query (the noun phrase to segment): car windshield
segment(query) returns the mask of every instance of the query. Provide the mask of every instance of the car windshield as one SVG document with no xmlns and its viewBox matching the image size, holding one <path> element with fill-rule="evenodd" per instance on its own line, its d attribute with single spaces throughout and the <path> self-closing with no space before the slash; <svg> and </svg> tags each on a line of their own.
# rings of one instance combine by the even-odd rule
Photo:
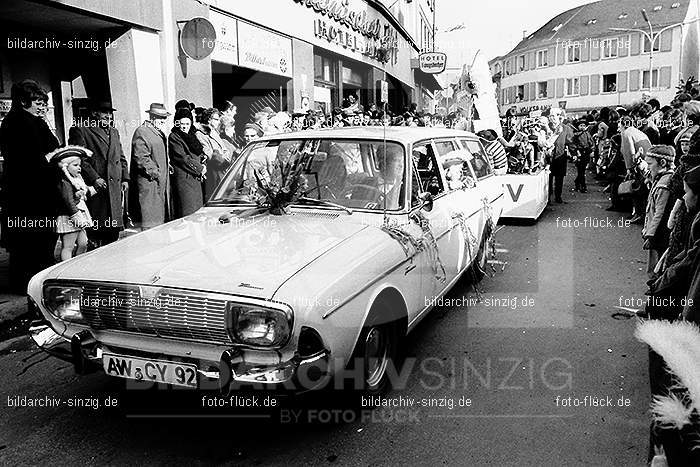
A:
<svg viewBox="0 0 700 467">
<path fill-rule="evenodd" d="M 261 141 L 249 145 L 238 159 L 208 204 L 213 205 L 252 203 L 260 204 L 262 188 L 290 186 L 290 177 L 298 177 L 299 188 L 293 197 L 293 204 L 304 205 L 314 204 L 332 208 L 333 204 L 348 208 L 374 210 L 393 210 L 403 209 L 404 203 L 406 162 L 404 148 L 399 144 L 394 142 L 329 139 L 308 139 Z"/>
</svg>

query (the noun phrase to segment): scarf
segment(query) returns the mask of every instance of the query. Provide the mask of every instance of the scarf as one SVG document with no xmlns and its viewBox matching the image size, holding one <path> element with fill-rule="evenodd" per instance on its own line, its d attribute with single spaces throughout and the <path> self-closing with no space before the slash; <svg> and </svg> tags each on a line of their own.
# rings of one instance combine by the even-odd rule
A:
<svg viewBox="0 0 700 467">
<path fill-rule="evenodd" d="M 196 129 L 192 126 L 189 132 L 185 133 L 176 126 L 172 128 L 172 132 L 179 136 L 185 143 L 185 144 L 192 153 L 196 155 L 202 155 L 204 151 L 202 145 L 198 139 L 196 135 Z"/>
</svg>

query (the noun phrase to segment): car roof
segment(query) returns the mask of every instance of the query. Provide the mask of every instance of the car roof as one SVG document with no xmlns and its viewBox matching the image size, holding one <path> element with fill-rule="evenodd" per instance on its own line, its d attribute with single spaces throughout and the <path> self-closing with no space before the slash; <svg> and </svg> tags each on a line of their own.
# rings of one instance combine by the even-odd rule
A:
<svg viewBox="0 0 700 467">
<path fill-rule="evenodd" d="M 315 130 L 305 130 L 298 132 L 285 133 L 263 136 L 260 140 L 269 140 L 309 138 L 336 138 L 382 140 L 385 136 L 387 140 L 402 142 L 406 144 L 430 138 L 461 137 L 470 137 L 478 140 L 478 136 L 470 132 L 444 128 L 426 127 L 402 127 L 360 126 L 357 127 L 330 128 Z"/>
</svg>

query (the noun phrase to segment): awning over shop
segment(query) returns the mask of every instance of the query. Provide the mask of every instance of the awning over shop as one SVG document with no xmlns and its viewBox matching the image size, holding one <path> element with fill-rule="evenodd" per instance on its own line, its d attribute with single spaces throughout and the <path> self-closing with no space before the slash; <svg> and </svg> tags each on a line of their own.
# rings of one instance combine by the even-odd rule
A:
<svg viewBox="0 0 700 467">
<path fill-rule="evenodd" d="M 437 79 L 437 75 L 423 72 L 419 67 L 419 59 L 411 59 L 411 67 L 414 71 L 416 84 L 419 84 L 423 86 L 432 91 L 437 91 L 443 89 Z"/>
</svg>

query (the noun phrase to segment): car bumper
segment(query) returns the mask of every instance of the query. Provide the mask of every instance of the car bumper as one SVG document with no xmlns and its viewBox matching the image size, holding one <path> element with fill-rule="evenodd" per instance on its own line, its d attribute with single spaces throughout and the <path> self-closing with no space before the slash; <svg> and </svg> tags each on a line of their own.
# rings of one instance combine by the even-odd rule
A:
<svg viewBox="0 0 700 467">
<path fill-rule="evenodd" d="M 282 385 L 291 389 L 311 390 L 321 386 L 329 369 L 330 350 L 324 350 L 313 355 L 304 357 L 296 356 L 289 360 L 275 365 L 256 366 L 244 361 L 242 351 L 233 348 L 223 352 L 219 361 L 213 365 L 208 365 L 206 370 L 198 367 L 199 381 L 218 381 L 218 389 L 226 393 L 233 387 L 250 384 L 273 386 Z M 78 374 L 85 374 L 102 369 L 102 351 L 113 350 L 104 348 L 89 331 L 85 330 L 75 334 L 70 340 L 58 334 L 44 322 L 37 322 L 30 327 L 30 336 L 39 348 L 57 358 L 72 363 Z M 138 356 L 127 352 L 117 351 L 124 356 Z"/>
</svg>

